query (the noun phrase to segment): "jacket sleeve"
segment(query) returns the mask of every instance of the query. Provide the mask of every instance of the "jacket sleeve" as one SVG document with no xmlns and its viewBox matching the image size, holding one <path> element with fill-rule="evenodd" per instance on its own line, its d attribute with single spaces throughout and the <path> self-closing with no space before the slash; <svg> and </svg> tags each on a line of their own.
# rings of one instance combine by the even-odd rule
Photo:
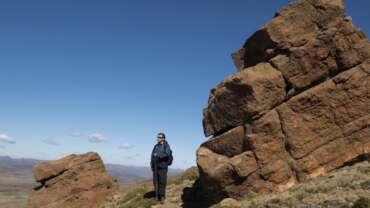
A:
<svg viewBox="0 0 370 208">
<path fill-rule="evenodd" d="M 152 171 L 154 171 L 155 155 L 154 157 L 155 145 L 154 147 L 151 154 L 151 159 L 150 164 Z"/>
</svg>

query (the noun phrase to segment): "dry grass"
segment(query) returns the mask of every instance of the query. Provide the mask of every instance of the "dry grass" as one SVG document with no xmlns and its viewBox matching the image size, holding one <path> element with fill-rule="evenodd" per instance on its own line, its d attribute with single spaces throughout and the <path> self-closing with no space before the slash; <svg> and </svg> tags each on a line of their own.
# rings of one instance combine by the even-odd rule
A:
<svg viewBox="0 0 370 208">
<path fill-rule="evenodd" d="M 370 165 L 367 161 L 352 166 L 343 168 L 307 182 L 299 184 L 286 191 L 282 192 L 259 196 L 260 195 L 250 195 L 239 202 L 241 207 L 250 208 L 370 208 Z M 114 200 L 115 204 L 111 208 L 127 208 L 136 207 L 149 208 L 157 203 L 153 199 L 144 197 L 145 194 L 152 190 L 151 181 L 146 181 L 132 186 L 128 192 L 122 193 Z M 172 194 L 167 198 L 173 198 L 172 203 L 176 207 L 181 207 L 182 202 L 180 197 L 185 186 L 191 185 L 194 180 L 198 177 L 198 172 L 195 167 L 186 171 L 181 175 L 169 178 L 169 183 L 168 190 Z M 211 207 L 224 208 L 237 208 L 233 206 L 221 206 L 221 204 L 216 204 Z M 154 207 L 163 207 L 157 205 Z"/>
<path fill-rule="evenodd" d="M 198 168 L 196 167 L 192 167 L 188 169 L 180 175 L 171 177 L 169 178 L 168 182 L 170 185 L 173 184 L 177 185 L 181 184 L 185 181 L 187 180 L 192 181 L 196 180 L 199 176 Z"/>
<path fill-rule="evenodd" d="M 122 192 L 116 195 L 113 200 L 104 205 L 104 208 L 149 208 L 159 203 L 152 197 L 154 197 L 152 181 L 150 180 L 140 182 L 131 184 L 124 184 L 125 187 L 120 189 Z M 187 186 L 191 186 L 193 182 L 198 176 L 198 169 L 194 167 L 187 170 L 180 175 L 170 176 L 168 177 L 167 194 L 167 198 L 169 203 L 173 204 L 181 204 L 181 197 L 183 189 Z"/>
<path fill-rule="evenodd" d="M 259 207 L 280 208 L 288 207 L 307 208 L 318 208 L 322 207 L 329 208 L 329 207 L 336 208 L 363 208 L 370 208 L 370 204 L 366 205 L 366 203 L 370 198 L 370 164 L 367 162 L 363 162 L 351 167 L 345 167 L 341 169 L 320 177 L 308 182 L 300 184 L 284 192 L 270 194 L 263 196 L 258 196 L 256 195 L 245 198 L 242 202 L 242 207 L 253 208 Z"/>
</svg>

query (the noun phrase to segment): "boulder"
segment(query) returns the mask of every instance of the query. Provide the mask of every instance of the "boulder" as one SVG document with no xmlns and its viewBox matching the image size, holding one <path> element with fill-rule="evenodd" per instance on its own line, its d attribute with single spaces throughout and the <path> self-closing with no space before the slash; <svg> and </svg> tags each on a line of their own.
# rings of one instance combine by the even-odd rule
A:
<svg viewBox="0 0 370 208">
<path fill-rule="evenodd" d="M 28 207 L 31 208 L 53 208 L 68 207 L 73 208 L 86 207 L 93 208 L 98 207 L 109 197 L 118 191 L 118 184 L 116 180 L 106 172 L 104 165 L 99 155 L 93 152 L 79 155 L 70 155 L 58 160 L 40 163 L 34 166 L 33 171 L 34 177 L 41 185 L 33 190 L 29 198 Z"/>
<path fill-rule="evenodd" d="M 211 91 L 207 106 L 203 111 L 203 124 L 205 136 L 213 136 L 201 145 L 197 152 L 197 162 L 200 172 L 198 183 L 202 193 L 209 198 L 221 199 L 225 197 L 240 198 L 251 193 L 265 193 L 287 189 L 296 184 L 365 159 L 370 155 L 370 44 L 364 33 L 354 26 L 349 17 L 345 15 L 343 0 L 299 0 L 288 5 L 276 14 L 273 19 L 248 38 L 242 49 L 232 55 L 234 62 L 238 69 L 237 73 L 226 78 Z"/>
</svg>

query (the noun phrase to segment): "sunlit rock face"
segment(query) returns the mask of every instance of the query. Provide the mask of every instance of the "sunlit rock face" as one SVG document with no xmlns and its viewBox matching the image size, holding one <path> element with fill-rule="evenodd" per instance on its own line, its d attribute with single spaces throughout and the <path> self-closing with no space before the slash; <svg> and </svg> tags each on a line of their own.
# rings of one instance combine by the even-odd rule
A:
<svg viewBox="0 0 370 208">
<path fill-rule="evenodd" d="M 59 208 L 63 207 L 78 208 L 85 207 L 94 208 L 98 207 L 110 196 L 118 191 L 118 184 L 116 180 L 106 172 L 104 165 L 99 155 L 93 152 L 79 155 L 70 155 L 58 160 L 40 163 L 34 166 L 33 171 L 35 180 L 41 184 L 31 193 L 28 204 L 28 208 Z"/>
<path fill-rule="evenodd" d="M 370 152 L 370 44 L 365 34 L 353 25 L 350 17 L 346 16 L 342 0 L 301 0 L 290 4 L 278 12 L 272 20 L 253 34 L 246 42 L 242 48 L 232 55 L 238 72 L 226 78 L 211 91 L 207 107 L 203 111 L 203 124 L 205 136 L 213 136 L 197 150 L 197 163 L 200 170 L 200 178 L 198 182 L 205 195 L 239 198 L 251 192 L 262 193 L 286 189 L 298 183 L 339 168 L 365 158 Z"/>
</svg>

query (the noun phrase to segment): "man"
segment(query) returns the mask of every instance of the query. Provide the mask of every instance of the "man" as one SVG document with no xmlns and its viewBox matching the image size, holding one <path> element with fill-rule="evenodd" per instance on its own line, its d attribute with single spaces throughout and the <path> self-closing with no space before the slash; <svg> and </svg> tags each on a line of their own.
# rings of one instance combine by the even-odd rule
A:
<svg viewBox="0 0 370 208">
<path fill-rule="evenodd" d="M 172 152 L 169 145 L 165 139 L 165 134 L 163 133 L 158 133 L 157 138 L 157 143 L 154 147 L 151 156 L 151 168 L 153 172 L 153 181 L 155 192 L 156 199 L 164 203 L 165 197 L 165 191 L 166 187 L 167 179 L 168 166 L 172 164 L 173 157 L 172 156 Z"/>
</svg>

